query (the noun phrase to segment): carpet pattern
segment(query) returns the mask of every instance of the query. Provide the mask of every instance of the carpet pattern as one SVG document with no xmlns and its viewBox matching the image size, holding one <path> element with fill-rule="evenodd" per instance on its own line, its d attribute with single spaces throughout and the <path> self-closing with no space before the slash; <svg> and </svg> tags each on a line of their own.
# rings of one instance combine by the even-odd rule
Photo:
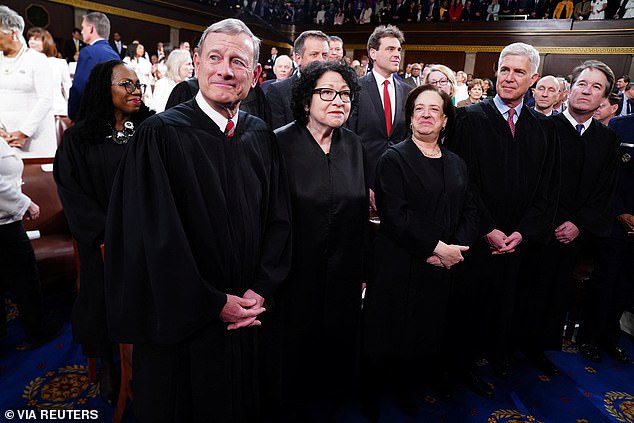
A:
<svg viewBox="0 0 634 423">
<path fill-rule="evenodd" d="M 561 370 L 558 375 L 548 376 L 542 373 L 520 354 L 514 355 L 510 375 L 503 378 L 494 375 L 485 360 L 480 363 L 480 370 L 484 378 L 495 385 L 495 397 L 491 400 L 485 400 L 457 383 L 454 387 L 454 394 L 451 399 L 439 399 L 429 390 L 422 388 L 415 398 L 419 409 L 417 418 L 407 417 L 389 398 L 381 401 L 380 423 L 465 422 L 494 423 L 591 423 L 609 422 L 634 423 L 634 362 L 620 364 L 605 355 L 601 363 L 591 363 L 580 355 L 575 344 L 569 343 L 560 351 L 546 353 L 552 361 Z M 35 350 L 19 351 L 14 348 L 24 335 L 16 321 L 17 311 L 11 301 L 5 303 L 9 324 L 9 333 L 0 340 L 0 422 L 37 421 L 27 415 L 42 410 L 58 410 L 56 421 L 76 421 L 78 416 L 69 414 L 69 410 L 91 410 L 90 421 L 112 422 L 113 409 L 102 402 L 98 394 L 98 386 L 88 381 L 87 364 L 78 345 L 72 343 L 71 327 L 68 318 L 62 332 L 56 339 Z M 350 404 L 338 412 L 334 422 L 359 423 L 368 421 L 361 415 L 358 404 Z M 634 359 L 634 344 L 628 334 L 623 334 L 622 344 L 630 356 Z M 124 418 L 124 422 L 135 422 L 129 411 Z M 8 418 L 7 411 L 15 412 L 14 418 Z"/>
</svg>

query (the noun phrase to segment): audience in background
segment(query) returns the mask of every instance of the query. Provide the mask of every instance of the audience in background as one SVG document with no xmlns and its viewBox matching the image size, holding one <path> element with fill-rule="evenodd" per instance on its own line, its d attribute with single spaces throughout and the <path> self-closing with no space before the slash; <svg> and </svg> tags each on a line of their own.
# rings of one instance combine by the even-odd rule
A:
<svg viewBox="0 0 634 423">
<path fill-rule="evenodd" d="M 165 76 L 157 81 L 154 87 L 152 109 L 158 112 L 164 111 L 168 99 L 173 88 L 179 83 L 191 77 L 193 72 L 193 63 L 190 53 L 186 50 L 177 49 L 172 51 L 169 55 L 166 62 L 167 70 Z"/>
</svg>

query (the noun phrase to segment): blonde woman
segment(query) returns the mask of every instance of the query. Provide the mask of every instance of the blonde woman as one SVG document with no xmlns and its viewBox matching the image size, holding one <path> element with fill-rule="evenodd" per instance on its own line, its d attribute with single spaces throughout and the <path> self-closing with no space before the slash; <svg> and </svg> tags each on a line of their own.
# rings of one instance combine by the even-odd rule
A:
<svg viewBox="0 0 634 423">
<path fill-rule="evenodd" d="M 170 53 L 166 62 L 167 71 L 165 76 L 157 81 L 154 89 L 153 100 L 153 108 L 157 113 L 164 111 L 168 99 L 172 90 L 178 83 L 191 77 L 193 69 L 192 60 L 189 51 L 182 49 L 177 49 Z"/>
</svg>

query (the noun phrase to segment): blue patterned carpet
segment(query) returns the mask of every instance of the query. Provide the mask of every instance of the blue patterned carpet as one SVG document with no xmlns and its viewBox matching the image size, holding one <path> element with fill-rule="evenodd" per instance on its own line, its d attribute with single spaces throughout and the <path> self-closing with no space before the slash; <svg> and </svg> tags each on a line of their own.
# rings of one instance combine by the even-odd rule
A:
<svg viewBox="0 0 634 423">
<path fill-rule="evenodd" d="M 575 344 L 570 344 L 563 352 L 548 352 L 549 357 L 562 370 L 558 376 L 546 377 L 521 355 L 514 357 L 511 374 L 505 378 L 494 377 L 486 363 L 482 363 L 482 375 L 496 386 L 493 400 L 485 400 L 460 385 L 456 386 L 454 396 L 449 400 L 441 400 L 422 390 L 417 396 L 420 413 L 416 419 L 404 416 L 390 400 L 381 404 L 381 423 L 455 422 L 512 423 L 533 422 L 565 423 L 634 422 L 634 362 L 623 365 L 607 357 L 599 364 L 590 363 L 579 355 Z M 30 410 L 47 409 L 58 410 L 57 421 L 72 421 L 65 410 L 94 410 L 90 421 L 108 422 L 112 421 L 113 409 L 99 400 L 98 387 L 88 381 L 86 361 L 77 345 L 72 343 L 70 324 L 67 320 L 63 332 L 54 340 L 34 351 L 16 351 L 14 346 L 21 341 L 22 333 L 15 320 L 16 310 L 9 302 L 9 334 L 0 340 L 0 422 L 28 421 L 18 416 L 18 411 L 24 413 Z M 338 414 L 338 422 L 362 423 L 367 421 L 361 416 L 357 405 L 352 404 Z M 629 336 L 624 334 L 621 343 L 634 359 L 634 344 Z M 127 413 L 123 421 L 134 422 L 131 413 Z M 9 420 L 9 409 L 15 413 L 14 418 Z M 68 316 L 69 308 L 67 303 L 64 313 Z"/>
</svg>

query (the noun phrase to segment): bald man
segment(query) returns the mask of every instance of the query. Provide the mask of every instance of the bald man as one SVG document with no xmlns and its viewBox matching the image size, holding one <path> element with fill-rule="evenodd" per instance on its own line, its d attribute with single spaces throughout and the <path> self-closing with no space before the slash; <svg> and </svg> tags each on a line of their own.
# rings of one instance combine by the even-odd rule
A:
<svg viewBox="0 0 634 423">
<path fill-rule="evenodd" d="M 535 102 L 534 110 L 547 116 L 558 113 L 553 110 L 554 105 L 558 102 L 560 94 L 560 84 L 557 78 L 550 75 L 548 75 L 541 78 L 537 83 L 533 91 Z"/>
</svg>

